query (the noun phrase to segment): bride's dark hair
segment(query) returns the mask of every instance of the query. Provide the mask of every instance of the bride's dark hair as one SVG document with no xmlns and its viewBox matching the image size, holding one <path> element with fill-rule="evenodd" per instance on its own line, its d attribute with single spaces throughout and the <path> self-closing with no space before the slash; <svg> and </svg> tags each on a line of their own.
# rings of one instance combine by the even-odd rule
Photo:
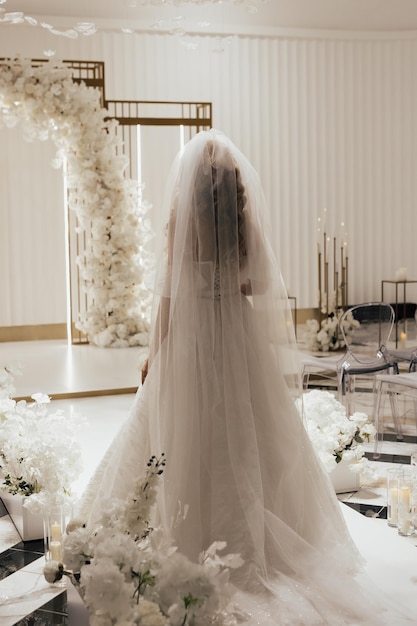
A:
<svg viewBox="0 0 417 626">
<path fill-rule="evenodd" d="M 215 233 L 215 259 L 233 258 L 237 254 L 241 262 L 246 255 L 245 217 L 244 210 L 246 203 L 245 188 L 243 184 L 240 171 L 227 147 L 212 140 L 207 143 L 196 172 L 194 200 L 195 206 L 194 217 L 197 229 L 212 227 Z"/>
</svg>

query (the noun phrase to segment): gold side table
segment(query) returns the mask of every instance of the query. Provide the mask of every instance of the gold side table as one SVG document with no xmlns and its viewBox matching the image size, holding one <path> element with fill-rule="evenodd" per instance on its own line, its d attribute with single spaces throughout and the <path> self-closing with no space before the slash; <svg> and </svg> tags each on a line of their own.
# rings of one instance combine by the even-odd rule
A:
<svg viewBox="0 0 417 626">
<path fill-rule="evenodd" d="M 406 289 L 408 284 L 417 284 L 417 280 L 381 280 L 381 301 L 384 302 L 384 284 L 395 284 L 395 309 L 394 307 L 395 314 L 395 347 L 398 348 L 398 315 L 400 308 L 401 304 L 398 300 L 398 286 L 402 284 L 402 300 L 403 312 L 404 328 L 405 330 L 406 318 L 406 303 L 407 305 Z"/>
</svg>

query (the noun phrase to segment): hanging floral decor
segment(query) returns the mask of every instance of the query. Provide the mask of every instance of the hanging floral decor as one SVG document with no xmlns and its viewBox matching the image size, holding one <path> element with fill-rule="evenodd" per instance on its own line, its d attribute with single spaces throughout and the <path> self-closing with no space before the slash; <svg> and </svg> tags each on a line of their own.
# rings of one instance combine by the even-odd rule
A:
<svg viewBox="0 0 417 626">
<path fill-rule="evenodd" d="M 52 139 L 58 148 L 54 166 L 61 167 L 65 159 L 66 166 L 69 207 L 76 212 L 80 231 L 87 232 L 88 244 L 78 260 L 82 287 L 87 294 L 88 308 L 76 325 L 95 345 L 118 347 L 148 344 L 150 295 L 143 282 L 144 274 L 151 264 L 146 245 L 152 234 L 146 215 L 147 206 L 142 200 L 137 184 L 124 176 L 128 160 L 123 154 L 120 140 L 116 133 L 117 121 L 108 118 L 108 112 L 100 106 L 100 91 L 72 80 L 71 69 L 52 61 L 34 67 L 29 59 L 6 60 L 0 64 L 0 126 L 12 127 L 21 122 L 26 140 L 30 141 Z"/>
</svg>

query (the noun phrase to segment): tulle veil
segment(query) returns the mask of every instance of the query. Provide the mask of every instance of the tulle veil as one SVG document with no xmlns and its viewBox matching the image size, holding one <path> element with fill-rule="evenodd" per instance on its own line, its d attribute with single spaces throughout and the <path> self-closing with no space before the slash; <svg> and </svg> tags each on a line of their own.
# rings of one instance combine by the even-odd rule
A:
<svg viewBox="0 0 417 626">
<path fill-rule="evenodd" d="M 139 389 L 130 416 L 99 467 L 80 504 L 80 514 L 92 520 L 100 514 L 101 502 L 112 494 L 119 496 L 129 492 L 150 454 L 166 453 L 167 463 L 156 506 L 156 520 L 184 554 L 194 559 L 215 540 L 226 540 L 230 552 L 240 553 L 246 564 L 235 573 L 236 599 L 252 617 L 252 624 L 381 624 L 383 619 L 354 577 L 361 569 L 361 560 L 349 535 L 330 481 L 315 455 L 293 400 L 300 390 L 294 331 L 286 290 L 268 238 L 267 210 L 260 180 L 252 165 L 223 133 L 213 130 L 197 134 L 176 158 L 166 189 L 167 230 L 155 281 L 148 377 Z M 188 515 L 181 524 L 176 523 L 179 506 L 188 505 Z"/>
</svg>

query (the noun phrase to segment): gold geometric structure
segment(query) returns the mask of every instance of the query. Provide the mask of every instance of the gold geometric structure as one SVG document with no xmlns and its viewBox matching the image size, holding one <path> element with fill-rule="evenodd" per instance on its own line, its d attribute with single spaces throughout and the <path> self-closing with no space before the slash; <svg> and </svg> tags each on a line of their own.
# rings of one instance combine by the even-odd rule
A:
<svg viewBox="0 0 417 626">
<path fill-rule="evenodd" d="M 115 119 L 118 123 L 115 133 L 121 137 L 123 154 L 127 157 L 128 165 L 125 171 L 125 176 L 137 182 L 137 174 L 138 136 L 136 130 L 136 126 L 184 126 L 184 136 L 187 140 L 200 131 L 210 129 L 212 125 L 212 104 L 208 102 L 183 102 L 106 100 L 105 95 L 105 81 L 104 62 L 88 61 L 64 61 L 63 63 L 72 70 L 73 80 L 99 89 L 101 93 L 101 104 L 109 113 L 109 119 Z M 77 217 L 73 211 L 68 211 L 68 221 L 70 285 L 70 303 L 72 338 L 72 343 L 88 343 L 88 339 L 83 332 L 75 328 L 75 322 L 89 307 L 88 295 L 82 290 L 79 269 L 77 263 L 77 257 L 82 258 L 84 251 L 88 248 L 89 234 L 89 228 L 84 225 L 83 231 L 79 232 Z"/>
</svg>

